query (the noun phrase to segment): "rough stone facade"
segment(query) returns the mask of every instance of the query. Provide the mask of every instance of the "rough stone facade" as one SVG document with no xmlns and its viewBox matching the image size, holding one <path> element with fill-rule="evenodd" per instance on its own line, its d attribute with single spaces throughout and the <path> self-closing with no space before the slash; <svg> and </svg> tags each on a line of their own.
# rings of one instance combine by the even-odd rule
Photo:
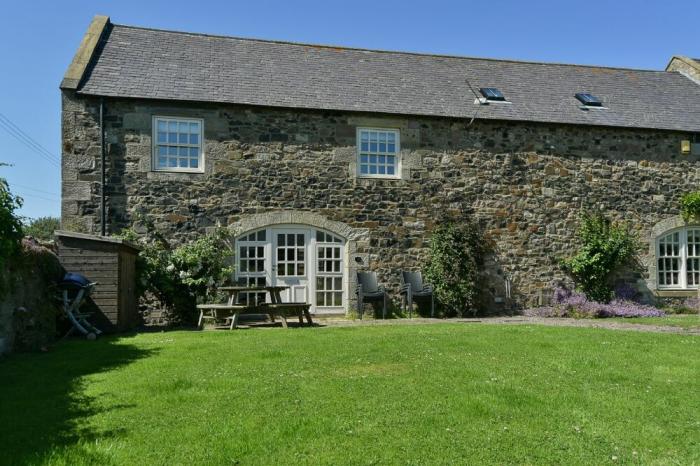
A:
<svg viewBox="0 0 700 466">
<path fill-rule="evenodd" d="M 432 228 L 445 219 L 477 219 L 496 245 L 495 256 L 488 266 L 491 282 L 485 305 L 496 308 L 501 306 L 505 278 L 512 281 L 513 302 L 520 307 L 539 303 L 557 281 L 566 280 L 557 264 L 576 247 L 575 235 L 580 209 L 601 209 L 618 219 L 629 221 L 647 241 L 655 224 L 677 216 L 679 195 L 696 188 L 700 181 L 699 156 L 680 154 L 680 142 L 692 135 L 678 132 L 515 122 L 490 121 L 280 109 L 227 105 L 105 99 L 105 121 L 107 161 L 107 230 L 114 233 L 131 224 L 137 212 L 148 215 L 159 228 L 180 240 L 197 236 L 213 225 L 238 225 L 249 216 L 270 212 L 308 212 L 366 233 L 352 251 L 367 258 L 363 266 L 379 272 L 380 280 L 397 291 L 400 270 L 420 268 L 427 258 L 427 242 Z M 63 228 L 99 232 L 100 160 L 99 100 L 63 91 Z M 152 116 L 202 117 L 205 131 L 205 174 L 152 172 Z M 401 129 L 401 180 L 358 179 L 355 175 L 357 126 Z M 632 278 L 645 288 L 648 270 Z"/>
</svg>

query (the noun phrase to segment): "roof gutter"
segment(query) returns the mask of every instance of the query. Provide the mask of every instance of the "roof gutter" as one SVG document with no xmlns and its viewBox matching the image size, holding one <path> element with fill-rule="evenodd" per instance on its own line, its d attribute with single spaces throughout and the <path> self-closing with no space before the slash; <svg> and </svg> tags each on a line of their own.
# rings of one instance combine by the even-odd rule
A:
<svg viewBox="0 0 700 466">
<path fill-rule="evenodd" d="M 60 88 L 66 90 L 77 90 L 81 83 L 100 43 L 110 28 L 111 23 L 108 16 L 96 15 L 90 24 L 73 59 L 66 72 L 60 85 Z"/>
</svg>

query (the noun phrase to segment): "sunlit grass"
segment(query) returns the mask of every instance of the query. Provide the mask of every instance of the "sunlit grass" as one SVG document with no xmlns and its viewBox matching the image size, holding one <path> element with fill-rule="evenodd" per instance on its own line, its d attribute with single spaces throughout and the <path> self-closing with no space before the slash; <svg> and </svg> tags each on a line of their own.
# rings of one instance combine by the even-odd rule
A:
<svg viewBox="0 0 700 466">
<path fill-rule="evenodd" d="M 700 398 L 697 394 L 700 365 L 700 339 L 696 336 L 537 326 L 477 326 L 469 324 L 318 329 L 264 329 L 223 332 L 171 332 L 65 343 L 48 354 L 15 355 L 0 364 L 0 462 L 50 464 L 405 464 L 691 464 L 700 462 Z"/>
<path fill-rule="evenodd" d="M 606 320 L 618 322 L 638 324 L 648 325 L 681 327 L 688 329 L 695 329 L 700 330 L 700 316 L 696 314 L 694 315 L 680 314 L 678 315 L 670 315 L 663 317 L 646 317 L 624 318 L 611 318 Z"/>
</svg>

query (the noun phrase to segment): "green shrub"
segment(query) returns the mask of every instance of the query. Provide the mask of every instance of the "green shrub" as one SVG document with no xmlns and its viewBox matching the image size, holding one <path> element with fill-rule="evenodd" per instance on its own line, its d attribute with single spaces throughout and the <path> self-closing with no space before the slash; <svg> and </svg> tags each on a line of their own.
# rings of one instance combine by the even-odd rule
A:
<svg viewBox="0 0 700 466">
<path fill-rule="evenodd" d="M 232 264 L 233 250 L 230 246 L 230 235 L 227 229 L 219 229 L 213 234 L 204 236 L 192 242 L 173 248 L 162 236 L 150 227 L 146 235 L 140 236 L 130 229 L 123 231 L 120 237 L 138 244 L 142 249 L 137 259 L 137 291 L 139 295 L 149 292 L 153 294 L 165 308 L 172 312 L 173 316 L 183 322 L 192 322 L 196 316 L 196 304 L 214 300 L 217 287 L 229 281 L 233 270 Z"/>
<path fill-rule="evenodd" d="M 46 217 L 40 217 L 30 220 L 24 227 L 24 233 L 37 239 L 43 241 L 48 241 L 53 240 L 54 232 L 55 231 L 60 229 L 60 218 L 48 216 Z"/>
<path fill-rule="evenodd" d="M 687 193 L 681 197 L 680 204 L 681 214 L 684 220 L 687 222 L 695 220 L 695 221 L 700 220 L 700 191 L 693 192 Z"/>
<path fill-rule="evenodd" d="M 614 223 L 600 214 L 583 214 L 577 235 L 581 243 L 579 250 L 573 257 L 566 259 L 562 262 L 563 269 L 572 277 L 578 290 L 584 293 L 589 300 L 602 303 L 608 303 L 613 296 L 613 280 L 615 273 L 625 266 L 631 264 L 635 261 L 639 247 L 638 237 L 632 232 L 627 224 Z"/>
<path fill-rule="evenodd" d="M 463 316 L 469 313 L 475 314 L 480 280 L 480 271 L 489 248 L 477 225 L 471 222 L 459 223 L 444 223 L 435 230 L 430 239 L 430 255 L 429 262 L 425 270 L 426 280 L 434 286 L 435 295 L 445 314 L 451 316 Z"/>
<path fill-rule="evenodd" d="M 22 199 L 12 194 L 10 190 L 7 182 L 4 178 L 0 178 L 0 268 L 4 265 L 9 258 L 18 252 L 23 236 L 23 232 L 21 219 L 16 212 L 22 205 Z"/>
</svg>

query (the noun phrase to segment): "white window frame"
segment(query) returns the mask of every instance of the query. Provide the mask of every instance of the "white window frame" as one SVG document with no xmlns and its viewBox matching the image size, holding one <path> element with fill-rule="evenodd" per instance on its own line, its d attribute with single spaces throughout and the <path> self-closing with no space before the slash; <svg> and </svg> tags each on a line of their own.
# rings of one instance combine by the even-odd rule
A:
<svg viewBox="0 0 700 466">
<path fill-rule="evenodd" d="M 691 226 L 667 231 L 657 237 L 655 241 L 656 261 L 656 274 L 657 288 L 661 290 L 697 290 L 699 285 L 688 285 L 688 279 L 687 275 L 688 269 L 688 234 L 690 230 L 695 231 L 700 230 L 700 226 Z M 663 258 L 660 251 L 661 241 L 673 233 L 679 233 L 679 256 L 680 260 L 678 285 L 665 285 L 660 284 L 660 274 L 663 273 L 660 269 L 658 261 Z M 694 259 L 696 256 L 692 256 Z"/>
<path fill-rule="evenodd" d="M 401 165 L 402 163 L 400 154 L 401 150 L 400 130 L 396 128 L 363 127 L 358 127 L 356 131 L 356 161 L 357 167 L 356 174 L 358 178 L 381 179 L 401 179 Z M 363 152 L 361 150 L 361 131 L 375 131 L 391 133 L 395 134 L 395 153 L 391 154 L 396 158 L 395 172 L 393 175 L 383 174 L 361 174 L 361 156 Z M 389 154 L 385 152 L 384 154 L 377 154 L 380 155 L 384 155 Z"/>
<path fill-rule="evenodd" d="M 166 116 L 154 115 L 152 119 L 152 171 L 167 172 L 196 173 L 204 173 L 205 169 L 205 152 L 204 129 L 204 120 L 200 118 Z M 184 122 L 191 123 L 195 122 L 199 123 L 200 132 L 198 145 L 191 144 L 171 143 L 165 143 L 170 146 L 186 147 L 191 148 L 196 147 L 199 149 L 198 160 L 198 168 L 182 167 L 159 167 L 158 164 L 158 122 L 163 121 L 169 122 L 174 121 L 179 123 Z"/>
</svg>

